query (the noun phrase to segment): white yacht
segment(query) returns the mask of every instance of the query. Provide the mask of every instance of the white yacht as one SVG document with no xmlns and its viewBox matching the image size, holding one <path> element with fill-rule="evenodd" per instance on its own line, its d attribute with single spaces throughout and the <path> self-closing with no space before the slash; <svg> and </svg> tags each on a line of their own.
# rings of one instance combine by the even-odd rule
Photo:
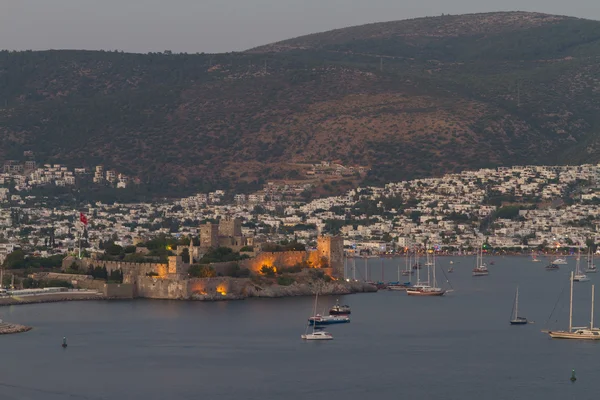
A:
<svg viewBox="0 0 600 400">
<path fill-rule="evenodd" d="M 556 258 L 552 263 L 552 264 L 559 265 L 566 265 L 568 264 L 566 260 L 567 259 L 561 258 Z"/>
<path fill-rule="evenodd" d="M 314 331 L 311 333 L 309 333 L 301 335 L 301 338 L 305 340 L 333 340 L 333 336 L 329 333 L 324 331 Z"/>
<path fill-rule="evenodd" d="M 568 339 L 591 340 L 600 340 L 600 329 L 594 327 L 594 285 L 592 285 L 591 300 L 591 310 L 590 327 L 572 327 L 573 303 L 573 285 L 574 277 L 573 272 L 571 272 L 570 295 L 569 322 L 568 330 L 564 331 L 545 331 L 552 339 Z"/>
</svg>

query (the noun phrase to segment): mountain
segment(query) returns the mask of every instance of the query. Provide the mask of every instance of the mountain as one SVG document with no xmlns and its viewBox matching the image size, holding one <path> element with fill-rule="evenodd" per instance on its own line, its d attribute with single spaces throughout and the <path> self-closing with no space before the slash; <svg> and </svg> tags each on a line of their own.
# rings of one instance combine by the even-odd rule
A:
<svg viewBox="0 0 600 400">
<path fill-rule="evenodd" d="M 100 164 L 138 178 L 160 195 L 167 195 L 177 188 L 237 187 L 242 190 L 267 179 L 294 179 L 302 175 L 302 163 L 326 160 L 371 167 L 367 182 L 391 181 L 482 167 L 517 164 L 598 162 L 600 158 L 600 22 L 538 13 L 510 12 L 434 17 L 364 25 L 304 36 L 237 53 L 196 55 L 163 53 L 139 54 L 82 51 L 0 52 L 0 159 L 22 158 L 23 150 L 34 150 L 38 161 L 92 166 Z"/>
</svg>

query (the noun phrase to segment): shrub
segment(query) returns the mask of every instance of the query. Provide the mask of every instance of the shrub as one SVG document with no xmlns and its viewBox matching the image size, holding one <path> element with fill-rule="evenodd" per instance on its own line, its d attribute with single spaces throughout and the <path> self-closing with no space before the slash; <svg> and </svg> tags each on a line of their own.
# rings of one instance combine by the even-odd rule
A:
<svg viewBox="0 0 600 400">
<path fill-rule="evenodd" d="M 277 280 L 278 285 L 284 286 L 288 286 L 292 285 L 295 281 L 296 280 L 292 277 L 288 276 L 279 276 Z"/>
</svg>

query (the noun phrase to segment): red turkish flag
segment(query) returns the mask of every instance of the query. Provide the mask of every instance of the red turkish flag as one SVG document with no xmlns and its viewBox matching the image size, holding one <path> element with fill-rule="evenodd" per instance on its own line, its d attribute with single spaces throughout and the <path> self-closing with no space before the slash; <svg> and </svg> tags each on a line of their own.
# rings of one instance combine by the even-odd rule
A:
<svg viewBox="0 0 600 400">
<path fill-rule="evenodd" d="M 86 217 L 83 213 L 80 213 L 80 222 L 87 226 L 88 221 Z"/>
</svg>

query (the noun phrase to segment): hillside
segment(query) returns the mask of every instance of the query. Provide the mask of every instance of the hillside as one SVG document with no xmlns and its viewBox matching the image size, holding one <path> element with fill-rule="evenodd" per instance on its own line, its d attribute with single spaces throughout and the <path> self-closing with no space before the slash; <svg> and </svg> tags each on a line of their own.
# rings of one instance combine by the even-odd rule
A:
<svg viewBox="0 0 600 400">
<path fill-rule="evenodd" d="M 372 24 L 301 37 L 238 53 L 210 55 L 162 54 L 129 54 L 114 52 L 61 51 L 37 52 L 0 52 L 0 159 L 21 158 L 24 150 L 34 150 L 39 161 L 92 166 L 100 163 L 140 179 L 160 195 L 169 195 L 174 188 L 241 187 L 260 179 L 293 178 L 303 174 L 293 164 L 326 159 L 373 167 L 367 180 L 397 180 L 485 166 L 539 163 L 566 163 L 600 161 L 600 22 L 550 15 L 517 12 L 448 16 Z"/>
</svg>

